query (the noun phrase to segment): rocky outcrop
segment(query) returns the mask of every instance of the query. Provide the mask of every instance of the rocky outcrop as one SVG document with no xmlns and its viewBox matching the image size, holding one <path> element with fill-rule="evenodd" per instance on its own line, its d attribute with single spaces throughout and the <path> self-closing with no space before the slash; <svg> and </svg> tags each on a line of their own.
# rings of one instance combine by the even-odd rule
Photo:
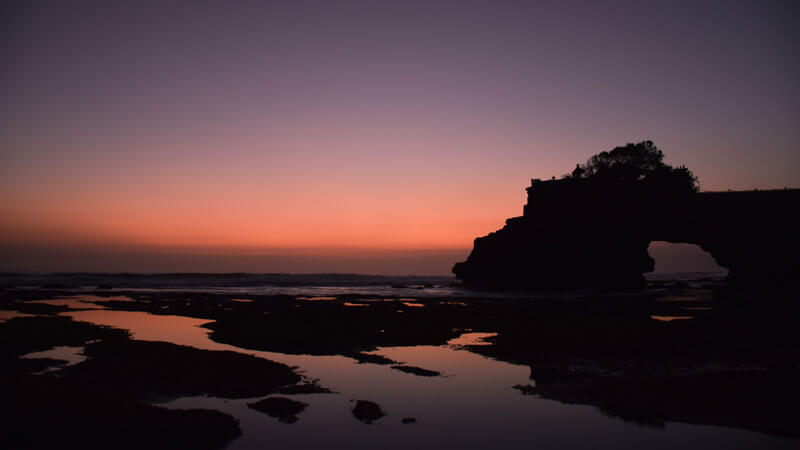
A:
<svg viewBox="0 0 800 450">
<path fill-rule="evenodd" d="M 800 280 L 800 189 L 785 189 L 781 190 L 699 193 L 691 213 L 693 220 L 682 227 L 674 223 L 666 223 L 653 240 L 676 242 L 687 242 L 697 244 L 712 255 L 718 264 L 730 270 L 728 280 L 732 286 L 786 291 L 795 290 L 793 284 Z"/>
<path fill-rule="evenodd" d="M 549 181 L 533 180 L 528 190 L 528 201 L 523 216 L 508 219 L 502 229 L 475 240 L 473 250 L 466 261 L 456 264 L 453 269 L 457 277 L 469 285 L 499 288 L 542 288 L 625 287 L 641 285 L 644 281 L 643 274 L 654 269 L 654 261 L 647 252 L 651 240 L 698 244 L 712 255 L 720 265 L 730 269 L 730 283 L 783 286 L 800 276 L 800 241 L 797 234 L 800 226 L 800 190 L 695 193 L 691 191 L 663 189 L 659 186 L 633 181 L 612 181 L 587 178 L 568 178 Z"/>
</svg>

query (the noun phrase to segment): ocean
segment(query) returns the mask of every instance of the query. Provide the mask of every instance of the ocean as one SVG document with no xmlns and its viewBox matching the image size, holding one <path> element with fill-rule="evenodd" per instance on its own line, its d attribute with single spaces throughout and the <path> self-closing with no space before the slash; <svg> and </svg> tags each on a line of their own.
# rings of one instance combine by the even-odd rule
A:
<svg viewBox="0 0 800 450">
<path fill-rule="evenodd" d="M 365 296 L 434 298 L 439 297 L 540 297 L 598 295 L 596 290 L 577 290 L 563 292 L 523 291 L 505 292 L 478 290 L 465 287 L 454 277 L 432 276 L 394 276 L 332 273 L 306 274 L 269 273 L 265 274 L 243 273 L 168 273 L 150 274 L 128 273 L 58 273 L 38 274 L 6 273 L 0 275 L 0 287 L 12 287 L 22 289 L 38 289 L 43 288 L 82 292 L 101 290 L 123 290 L 133 292 L 185 292 L 240 295 L 336 296 L 347 295 Z M 717 272 L 683 272 L 679 273 L 647 273 L 648 287 L 655 288 L 672 283 L 686 283 L 692 287 L 719 283 L 725 275 Z"/>
</svg>

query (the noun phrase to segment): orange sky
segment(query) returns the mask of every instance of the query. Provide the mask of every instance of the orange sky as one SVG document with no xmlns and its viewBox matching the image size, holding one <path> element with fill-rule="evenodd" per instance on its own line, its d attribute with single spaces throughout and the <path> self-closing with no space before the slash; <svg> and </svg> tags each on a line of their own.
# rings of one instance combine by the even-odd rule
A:
<svg viewBox="0 0 800 450">
<path fill-rule="evenodd" d="M 521 214 L 527 179 L 521 176 L 506 181 L 490 178 L 470 180 L 454 175 L 439 180 L 439 174 L 408 168 L 381 174 L 342 169 L 328 174 L 314 173 L 314 167 L 282 174 L 255 164 L 252 169 L 226 171 L 226 167 L 175 168 L 163 173 L 149 173 L 142 167 L 142 176 L 113 169 L 100 175 L 84 172 L 59 174 L 3 197 L 0 207 L 0 229 L 6 242 L 83 242 L 173 246 L 299 247 L 448 248 L 468 247 L 476 236 L 494 230 L 507 217 Z"/>
<path fill-rule="evenodd" d="M 233 8 L 213 2 L 184 7 L 156 2 L 23 2 L 8 11 L 8 31 L 0 59 L 0 246 L 81 246 L 250 252 L 266 249 L 470 249 L 473 239 L 502 227 L 506 218 L 521 215 L 529 179 L 563 175 L 595 153 L 648 138 L 665 151 L 667 163 L 692 168 L 705 190 L 798 187 L 799 166 L 797 29 L 784 5 L 754 2 L 726 6 L 723 16 L 715 6 L 695 2 L 678 5 L 626 5 L 623 9 L 591 4 L 579 9 L 529 2 L 500 6 L 393 3 L 391 8 L 369 2 L 352 11 L 337 2 L 321 2 L 312 9 L 295 3 L 252 2 Z"/>
</svg>

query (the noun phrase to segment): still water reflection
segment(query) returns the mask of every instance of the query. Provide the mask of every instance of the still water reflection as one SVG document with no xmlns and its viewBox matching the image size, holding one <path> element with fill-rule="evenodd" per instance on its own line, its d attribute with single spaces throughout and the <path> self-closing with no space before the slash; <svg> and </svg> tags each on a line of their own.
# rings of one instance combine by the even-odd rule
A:
<svg viewBox="0 0 800 450">
<path fill-rule="evenodd" d="M 796 448 L 796 441 L 728 428 L 667 423 L 664 428 L 644 427 L 603 415 L 593 407 L 570 405 L 521 394 L 511 386 L 530 383 L 530 368 L 487 358 L 469 351 L 465 346 L 485 343 L 494 333 L 466 333 L 442 346 L 386 347 L 371 352 L 404 364 L 439 372 L 442 376 L 424 377 L 391 369 L 390 365 L 362 364 L 342 356 L 293 355 L 250 350 L 212 341 L 202 324 L 210 322 L 204 319 L 103 309 L 62 312 L 76 320 L 130 330 L 134 339 L 167 342 L 209 350 L 227 350 L 250 354 L 297 367 L 306 376 L 333 390 L 336 394 L 306 394 L 289 396 L 308 405 L 295 424 L 284 423 L 247 407 L 254 399 L 232 400 L 203 397 L 180 398 L 161 405 L 170 408 L 209 408 L 223 411 L 239 419 L 244 436 L 230 444 L 230 449 L 281 448 L 384 448 L 388 449 L 433 448 L 541 448 L 570 448 L 583 449 L 603 447 L 619 449 L 664 448 Z M 357 420 L 350 413 L 356 399 L 376 402 L 388 414 L 369 426 Z M 404 424 L 402 418 L 416 418 L 416 423 Z"/>
<path fill-rule="evenodd" d="M 57 346 L 48 350 L 30 353 L 20 356 L 20 358 L 27 359 L 51 359 L 61 363 L 47 367 L 38 373 L 39 374 L 59 370 L 62 368 L 76 365 L 87 359 L 83 354 L 84 346 Z"/>
</svg>

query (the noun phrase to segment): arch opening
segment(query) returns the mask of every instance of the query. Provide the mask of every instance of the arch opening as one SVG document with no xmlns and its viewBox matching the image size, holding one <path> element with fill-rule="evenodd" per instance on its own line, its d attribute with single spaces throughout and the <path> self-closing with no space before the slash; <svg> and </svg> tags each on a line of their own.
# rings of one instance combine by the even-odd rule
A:
<svg viewBox="0 0 800 450">
<path fill-rule="evenodd" d="M 646 274 L 646 278 L 663 278 L 672 276 L 689 277 L 701 277 L 724 276 L 728 275 L 728 269 L 719 265 L 710 253 L 702 249 L 699 245 L 686 243 L 675 243 L 663 241 L 653 241 L 649 244 L 648 251 L 649 255 L 655 260 L 655 266 L 653 271 Z"/>
</svg>

